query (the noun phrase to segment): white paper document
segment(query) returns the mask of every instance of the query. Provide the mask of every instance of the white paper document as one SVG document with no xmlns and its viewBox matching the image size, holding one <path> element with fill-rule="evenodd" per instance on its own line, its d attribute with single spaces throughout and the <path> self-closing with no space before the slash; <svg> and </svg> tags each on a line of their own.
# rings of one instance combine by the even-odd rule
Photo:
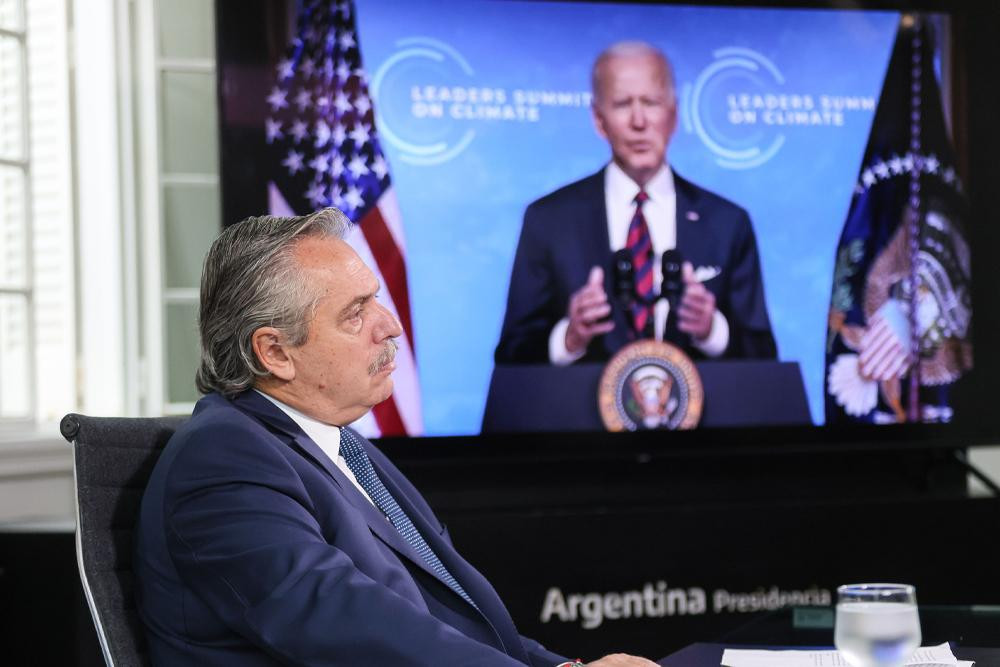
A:
<svg viewBox="0 0 1000 667">
<path fill-rule="evenodd" d="M 721 663 L 724 667 L 851 667 L 837 650 L 769 650 L 747 649 L 725 649 Z M 973 663 L 957 660 L 947 642 L 936 646 L 918 648 L 906 663 L 906 667 L 927 667 L 939 665 L 949 667 L 972 667 Z"/>
</svg>

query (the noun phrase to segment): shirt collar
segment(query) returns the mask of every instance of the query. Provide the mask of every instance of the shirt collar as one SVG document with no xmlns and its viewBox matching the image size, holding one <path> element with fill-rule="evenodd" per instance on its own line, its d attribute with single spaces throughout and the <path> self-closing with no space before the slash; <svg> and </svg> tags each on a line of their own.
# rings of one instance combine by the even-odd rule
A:
<svg viewBox="0 0 1000 667">
<path fill-rule="evenodd" d="M 613 161 L 608 164 L 605 174 L 605 189 L 614 201 L 625 201 L 632 202 L 641 188 Z M 673 176 L 669 167 L 665 163 L 646 184 L 645 190 L 650 199 L 657 201 L 663 201 L 676 195 Z"/>
<path fill-rule="evenodd" d="M 340 427 L 324 423 L 303 413 L 275 398 L 255 388 L 254 390 L 288 415 L 303 431 L 310 438 L 325 451 L 335 461 L 339 454 L 340 440 Z"/>
</svg>

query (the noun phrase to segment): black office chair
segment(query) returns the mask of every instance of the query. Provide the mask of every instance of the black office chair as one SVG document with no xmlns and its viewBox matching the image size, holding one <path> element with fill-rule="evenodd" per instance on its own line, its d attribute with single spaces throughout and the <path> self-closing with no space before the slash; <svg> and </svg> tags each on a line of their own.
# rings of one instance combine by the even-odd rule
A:
<svg viewBox="0 0 1000 667">
<path fill-rule="evenodd" d="M 185 418 L 181 417 L 149 418 L 98 418 L 69 413 L 61 420 L 61 434 L 74 445 L 74 466 L 77 532 L 76 537 L 77 559 L 83 588 L 97 632 L 104 657 L 108 665 L 126 667 L 149 665 L 148 652 L 141 621 L 136 610 L 132 566 L 133 533 L 143 492 L 155 464 L 166 442 Z"/>
</svg>

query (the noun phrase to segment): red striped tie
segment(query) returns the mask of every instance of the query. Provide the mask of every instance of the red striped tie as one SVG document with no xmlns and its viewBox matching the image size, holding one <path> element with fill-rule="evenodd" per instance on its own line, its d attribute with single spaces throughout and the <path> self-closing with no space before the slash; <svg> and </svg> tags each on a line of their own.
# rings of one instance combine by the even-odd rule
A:
<svg viewBox="0 0 1000 667">
<path fill-rule="evenodd" d="M 650 197 L 641 189 L 635 198 L 636 209 L 629 227 L 626 245 L 633 259 L 636 298 L 632 307 L 633 323 L 637 337 L 643 337 L 647 324 L 652 320 L 654 296 L 653 275 L 653 250 L 648 228 L 641 207 Z"/>
</svg>

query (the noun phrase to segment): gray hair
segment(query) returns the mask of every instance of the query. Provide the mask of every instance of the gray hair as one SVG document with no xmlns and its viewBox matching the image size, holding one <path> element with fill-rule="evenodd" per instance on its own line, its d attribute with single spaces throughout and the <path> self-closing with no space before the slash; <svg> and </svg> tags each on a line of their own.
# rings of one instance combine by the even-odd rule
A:
<svg viewBox="0 0 1000 667">
<path fill-rule="evenodd" d="M 673 68 L 669 60 L 661 50 L 651 44 L 641 41 L 622 41 L 611 45 L 602 51 L 595 60 L 591 72 L 591 84 L 594 103 L 598 101 L 603 68 L 607 62 L 615 58 L 627 58 L 645 56 L 651 56 L 661 63 L 664 74 L 664 83 L 670 101 L 674 100 L 675 94 Z"/>
<path fill-rule="evenodd" d="M 201 393 L 217 392 L 230 397 L 251 387 L 257 378 L 269 375 L 253 351 L 252 336 L 257 329 L 268 326 L 277 328 L 292 346 L 301 345 L 307 338 L 312 312 L 320 296 L 304 277 L 292 254 L 296 245 L 301 239 L 329 237 L 343 239 L 352 225 L 347 217 L 336 208 L 326 208 L 306 216 L 290 217 L 264 216 L 250 217 L 225 229 L 213 243 L 204 261 L 201 285 L 199 325 L 201 344 L 201 363 L 196 375 L 196 386 Z"/>
</svg>

